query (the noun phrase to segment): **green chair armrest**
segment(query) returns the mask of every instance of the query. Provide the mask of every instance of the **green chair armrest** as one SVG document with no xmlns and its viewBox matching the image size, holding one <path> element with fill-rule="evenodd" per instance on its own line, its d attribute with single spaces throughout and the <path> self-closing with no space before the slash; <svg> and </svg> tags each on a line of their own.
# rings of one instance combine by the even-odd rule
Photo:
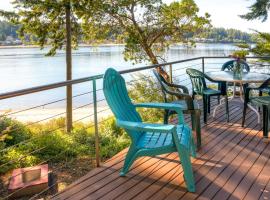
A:
<svg viewBox="0 0 270 200">
<path fill-rule="evenodd" d="M 148 131 L 164 133 L 174 132 L 176 130 L 176 126 L 175 125 L 163 124 L 154 124 L 138 122 L 133 122 L 127 121 L 117 120 L 117 125 L 123 128 L 131 130 L 142 131 Z"/>
<path fill-rule="evenodd" d="M 166 84 L 171 87 L 178 88 L 183 90 L 183 93 L 188 94 L 189 94 L 188 88 L 182 85 L 174 84 L 175 83 L 170 83 L 166 82 L 165 84 Z"/>
</svg>

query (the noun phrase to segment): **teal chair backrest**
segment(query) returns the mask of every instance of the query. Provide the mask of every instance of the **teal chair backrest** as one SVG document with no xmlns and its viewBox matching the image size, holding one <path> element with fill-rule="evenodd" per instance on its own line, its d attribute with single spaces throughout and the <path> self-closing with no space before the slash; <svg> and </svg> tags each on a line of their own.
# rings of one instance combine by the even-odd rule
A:
<svg viewBox="0 0 270 200">
<path fill-rule="evenodd" d="M 103 81 L 103 90 L 105 97 L 106 100 L 109 106 L 117 120 L 136 122 L 142 122 L 142 120 L 134 105 L 132 103 L 129 97 L 124 78 L 115 70 L 111 68 L 110 68 L 106 70 Z M 136 139 L 141 133 L 142 132 L 133 131 L 129 131 L 128 133 L 132 138 Z"/>
<path fill-rule="evenodd" d="M 192 85 L 194 93 L 195 92 L 200 95 L 203 95 L 203 92 L 207 87 L 205 79 L 205 75 L 201 71 L 194 69 L 189 68 L 189 69 L 186 70 L 186 71 L 190 78 Z"/>
</svg>

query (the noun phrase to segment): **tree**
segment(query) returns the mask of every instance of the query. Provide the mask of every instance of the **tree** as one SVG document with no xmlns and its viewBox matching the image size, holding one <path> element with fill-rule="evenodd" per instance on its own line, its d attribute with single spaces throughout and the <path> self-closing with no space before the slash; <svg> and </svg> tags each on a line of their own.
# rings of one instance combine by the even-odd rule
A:
<svg viewBox="0 0 270 200">
<path fill-rule="evenodd" d="M 267 20 L 268 16 L 268 13 L 270 9 L 270 0 L 256 0 L 256 2 L 249 7 L 250 10 L 251 11 L 244 15 L 241 15 L 241 17 L 248 20 L 261 19 L 263 22 Z"/>
<path fill-rule="evenodd" d="M 245 43 L 236 45 L 241 49 L 240 51 L 248 53 L 249 52 L 250 52 L 258 56 L 265 57 L 260 60 L 263 61 L 270 62 L 270 59 L 268 58 L 270 55 L 270 33 L 265 33 L 256 31 L 257 35 L 256 44 L 255 46 L 248 44 Z"/>
<path fill-rule="evenodd" d="M 14 23 L 20 25 L 18 32 L 20 38 L 24 41 L 30 41 L 33 43 L 37 44 L 43 49 L 47 44 L 51 47 L 47 55 L 51 56 L 55 55 L 57 49 L 61 49 L 65 47 L 66 51 L 66 80 L 72 80 L 72 46 L 76 48 L 81 33 L 80 24 L 78 23 L 78 19 L 76 15 L 76 5 L 77 1 L 73 0 L 14 0 L 13 3 L 15 11 L 14 13 L 1 11 L 0 13 Z M 72 119 L 72 87 L 67 85 L 67 116 L 66 120 L 67 124 L 67 131 L 71 131 Z"/>
<path fill-rule="evenodd" d="M 270 55 L 270 33 L 255 31 L 257 34 L 257 41 L 255 47 L 250 46 L 245 44 L 241 46 L 240 44 L 240 48 L 241 47 L 248 50 L 256 55 L 262 56 L 266 56 L 265 57 Z M 241 15 L 242 18 L 249 20 L 260 19 L 264 22 L 266 21 L 268 17 L 268 13 L 270 10 L 270 0 L 256 0 L 256 2 L 250 6 L 250 12 L 244 15 Z M 270 59 L 264 59 L 264 61 L 266 61 L 270 62 Z"/>
<path fill-rule="evenodd" d="M 174 2 L 168 5 L 159 0 L 91 0 L 93 1 L 85 0 L 81 1 L 82 11 L 81 10 L 82 25 L 86 35 L 86 40 L 91 41 L 97 39 L 102 40 L 108 37 L 108 34 L 114 34 L 109 30 L 118 30 L 123 34 L 116 36 L 119 40 L 125 42 L 124 58 L 127 60 L 131 60 L 136 63 L 147 61 L 157 65 L 165 57 L 162 57 L 170 44 L 178 42 L 188 42 L 188 37 L 186 36 L 190 33 L 197 33 L 208 27 L 210 22 L 208 13 L 203 16 L 198 16 L 199 9 L 193 0 L 183 0 L 179 2 Z"/>
</svg>

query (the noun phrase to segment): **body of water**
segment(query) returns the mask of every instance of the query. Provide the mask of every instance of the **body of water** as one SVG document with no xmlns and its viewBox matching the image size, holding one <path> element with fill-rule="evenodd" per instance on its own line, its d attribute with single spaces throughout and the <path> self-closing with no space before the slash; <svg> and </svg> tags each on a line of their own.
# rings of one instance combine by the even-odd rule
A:
<svg viewBox="0 0 270 200">
<path fill-rule="evenodd" d="M 38 48 L 12 48 L 8 49 L 2 48 L 0 51 L 0 93 L 51 83 L 65 80 L 66 65 L 65 64 L 65 56 L 64 52 L 60 52 L 53 57 L 45 57 L 44 54 L 48 51 L 47 49 L 41 50 Z M 122 54 L 124 47 L 122 46 L 105 46 L 101 47 L 81 47 L 77 50 L 74 51 L 72 60 L 73 64 L 73 78 L 78 78 L 100 74 L 104 72 L 109 67 L 113 67 L 119 70 L 132 68 L 145 65 L 146 63 L 134 65 L 130 62 L 125 61 Z M 171 61 L 185 59 L 192 57 L 205 56 L 222 56 L 227 55 L 236 48 L 231 44 L 198 44 L 196 48 L 189 49 L 182 46 L 175 46 L 170 48 L 167 55 L 166 60 Z"/>
<path fill-rule="evenodd" d="M 0 93 L 6 92 L 57 82 L 64 81 L 66 72 L 65 57 L 64 51 L 60 51 L 53 57 L 46 57 L 44 56 L 48 49 L 41 50 L 38 48 L 0 48 Z M 146 65 L 146 63 L 143 63 L 134 65 L 130 62 L 125 61 L 122 54 L 124 47 L 120 45 L 114 45 L 110 46 L 90 47 L 81 47 L 77 50 L 73 51 L 72 64 L 73 62 L 73 78 L 78 78 L 96 75 L 103 73 L 108 67 L 112 67 L 118 70 L 128 69 Z M 232 44 L 197 44 L 197 48 L 187 48 L 183 46 L 177 45 L 170 48 L 167 53 L 166 59 L 168 62 L 178 60 L 201 56 L 228 56 L 236 47 Z M 0 103 L 0 110 L 12 109 L 13 110 L 24 109 L 30 106 L 33 106 L 60 99 L 65 97 L 65 91 L 64 87 L 59 89 L 53 90 L 6 100 L 2 100 Z M 90 82 L 74 86 L 74 95 L 92 90 Z M 90 101 L 91 96 L 86 96 L 83 98 L 74 99 L 74 105 L 80 106 L 82 104 Z M 64 108 L 64 102 L 52 105 L 53 108 Z"/>
</svg>

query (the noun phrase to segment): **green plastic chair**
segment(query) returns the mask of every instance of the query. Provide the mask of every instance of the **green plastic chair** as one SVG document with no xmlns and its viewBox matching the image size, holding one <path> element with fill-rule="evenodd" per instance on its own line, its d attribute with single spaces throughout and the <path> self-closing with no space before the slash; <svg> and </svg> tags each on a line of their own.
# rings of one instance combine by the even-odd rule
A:
<svg viewBox="0 0 270 200">
<path fill-rule="evenodd" d="M 270 79 L 267 79 L 261 86 L 254 88 L 256 87 L 247 87 L 245 90 L 245 96 L 243 112 L 242 123 L 242 127 L 244 127 L 246 115 L 246 112 L 248 103 L 250 103 L 259 107 L 260 108 L 262 108 L 263 114 L 263 136 L 267 138 L 268 138 L 269 122 L 270 114 L 269 116 L 270 104 Z M 251 92 L 253 91 L 255 91 L 259 92 L 259 96 L 251 96 Z M 264 92 L 267 95 L 263 95 Z"/>
<path fill-rule="evenodd" d="M 235 60 L 230 60 L 226 62 L 222 65 L 221 70 L 222 71 L 233 71 L 234 67 L 234 64 Z M 242 60 L 240 61 L 240 65 L 242 65 L 242 68 L 243 72 L 250 72 L 250 67 L 247 63 L 246 61 Z M 234 85 L 234 83 L 229 83 L 231 82 L 227 83 L 227 88 L 229 85 L 229 87 L 233 86 L 233 87 L 240 87 L 240 85 L 241 84 L 237 83 Z M 247 86 L 248 88 L 248 84 L 246 83 L 244 84 L 243 85 L 243 86 L 244 91 Z M 221 86 L 221 85 L 220 83 L 219 86 L 219 90 Z M 235 95 L 235 88 L 234 89 L 234 94 L 232 95 Z"/>
<path fill-rule="evenodd" d="M 234 65 L 235 60 L 231 60 L 226 62 L 222 65 L 221 70 L 222 71 L 233 71 Z M 240 63 L 242 66 L 244 72 L 250 72 L 250 68 L 248 64 L 243 60 L 241 60 Z"/>
<path fill-rule="evenodd" d="M 210 98 L 211 96 L 215 96 L 220 97 L 221 95 L 225 96 L 226 114 L 228 123 L 229 119 L 228 100 L 226 88 L 226 83 L 224 82 L 216 81 L 212 79 L 201 71 L 194 69 L 188 68 L 186 71 L 189 76 L 191 80 L 193 91 L 192 95 L 194 99 L 195 94 L 196 95 L 201 95 L 203 98 L 204 121 L 204 123 L 207 123 L 207 113 L 210 113 L 211 103 Z M 206 80 L 204 79 L 206 79 L 214 83 L 220 83 L 221 86 L 219 90 L 212 89 L 207 87 Z"/>
<path fill-rule="evenodd" d="M 184 173 L 184 177 L 188 191 L 195 192 L 195 185 L 190 156 L 196 157 L 195 147 L 192 135 L 192 130 L 184 122 L 182 110 L 181 106 L 176 104 L 164 103 L 149 103 L 133 104 L 130 100 L 124 79 L 118 72 L 111 68 L 109 68 L 104 75 L 103 88 L 104 94 L 108 104 L 116 118 L 117 125 L 125 129 L 131 139 L 131 144 L 125 159 L 124 165 L 120 173 L 120 176 L 125 176 L 132 164 L 138 157 L 145 156 L 154 156 L 167 153 L 177 152 L 180 158 Z M 139 114 L 135 109 L 139 107 L 175 110 L 178 114 L 178 125 L 162 124 L 157 124 L 143 123 Z"/>
<path fill-rule="evenodd" d="M 192 130 L 196 131 L 197 146 L 198 150 L 201 146 L 201 124 L 200 119 L 201 111 L 198 104 L 190 95 L 187 87 L 177 84 L 167 82 L 154 68 L 153 72 L 157 79 L 161 87 L 162 92 L 165 104 L 166 103 L 170 102 L 171 103 L 180 104 L 183 108 L 183 113 L 185 114 L 189 114 L 191 117 Z M 178 114 L 173 110 L 165 110 L 164 115 L 164 124 L 168 124 L 168 120 L 171 115 Z M 177 100 L 170 101 L 169 95 L 176 97 Z"/>
</svg>

